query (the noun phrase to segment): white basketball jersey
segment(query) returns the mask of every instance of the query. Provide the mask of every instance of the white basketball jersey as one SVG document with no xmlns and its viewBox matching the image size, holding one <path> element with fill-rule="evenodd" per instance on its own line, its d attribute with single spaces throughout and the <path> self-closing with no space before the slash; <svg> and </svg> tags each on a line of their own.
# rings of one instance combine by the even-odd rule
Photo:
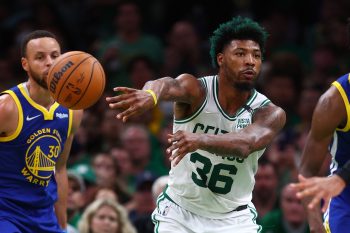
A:
<svg viewBox="0 0 350 233">
<path fill-rule="evenodd" d="M 259 158 L 263 153 L 265 149 L 254 152 L 244 159 L 236 157 L 234 154 L 223 157 L 206 151 L 200 150 L 187 154 L 177 166 L 171 168 L 170 173 L 170 178 L 166 194 L 176 203 L 187 210 L 202 216 L 210 218 L 221 218 L 230 214 L 236 207 L 250 203 L 252 196 L 252 192 L 255 182 L 254 176 L 256 172 Z M 252 119 L 254 111 L 259 108 L 270 103 L 270 99 L 255 90 L 252 91 L 252 95 L 243 107 L 237 111 L 236 116 L 230 116 L 224 112 L 218 101 L 218 80 L 217 76 L 208 76 L 199 79 L 207 89 L 207 95 L 205 100 L 201 107 L 190 118 L 179 120 L 174 120 L 174 132 L 181 130 L 195 133 L 216 134 L 223 134 L 233 132 L 237 132 L 252 123 Z"/>
</svg>

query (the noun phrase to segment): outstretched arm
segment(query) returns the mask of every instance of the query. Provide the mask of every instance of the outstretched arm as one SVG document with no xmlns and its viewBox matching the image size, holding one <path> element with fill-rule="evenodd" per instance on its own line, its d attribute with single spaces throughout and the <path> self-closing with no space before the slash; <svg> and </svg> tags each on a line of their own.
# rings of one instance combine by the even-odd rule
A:
<svg viewBox="0 0 350 233">
<path fill-rule="evenodd" d="M 168 153 L 174 152 L 169 159 L 175 160 L 175 165 L 188 153 L 200 149 L 222 156 L 233 155 L 237 157 L 245 158 L 253 152 L 264 148 L 271 143 L 273 139 L 284 126 L 286 119 L 285 112 L 280 108 L 272 104 L 260 108 L 254 115 L 252 124 L 238 132 L 216 135 L 202 134 L 198 134 L 181 131 L 176 132 L 174 135 L 170 135 L 169 142 L 173 144 L 167 149 Z"/>
<path fill-rule="evenodd" d="M 125 123 L 132 115 L 139 115 L 148 110 L 153 108 L 159 101 L 172 101 L 195 107 L 201 103 L 205 97 L 204 95 L 205 91 L 202 86 L 199 80 L 189 74 L 183 74 L 174 79 L 170 77 L 166 77 L 152 81 L 146 83 L 142 90 L 124 87 L 117 87 L 113 90 L 120 93 L 122 93 L 113 97 L 107 97 L 106 99 L 109 104 L 109 107 L 113 109 L 117 109 L 121 111 L 117 116 L 118 119 L 122 119 Z"/>
<path fill-rule="evenodd" d="M 316 176 L 326 156 L 329 154 L 328 147 L 333 136 L 334 130 L 342 125 L 345 125 L 346 117 L 346 113 L 344 103 L 338 90 L 332 86 L 326 93 L 322 95 L 316 107 L 313 115 L 312 124 L 302 156 L 300 171 L 300 174 L 306 177 Z M 307 211 L 311 232 L 322 232 L 324 231 L 322 223 L 321 213 L 319 204 L 314 206 L 314 211 L 306 207 L 311 203 L 312 197 L 302 197 L 302 202 Z"/>
</svg>

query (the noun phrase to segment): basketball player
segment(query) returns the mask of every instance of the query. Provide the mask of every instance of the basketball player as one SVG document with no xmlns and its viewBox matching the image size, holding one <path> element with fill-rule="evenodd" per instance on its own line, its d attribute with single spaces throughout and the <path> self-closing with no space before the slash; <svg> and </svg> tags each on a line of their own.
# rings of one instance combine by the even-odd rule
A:
<svg viewBox="0 0 350 233">
<path fill-rule="evenodd" d="M 229 233 L 236 232 L 247 233 L 258 232 L 262 229 L 256 222 L 257 213 L 251 201 L 254 182 L 254 175 L 257 169 L 258 160 L 265 148 L 273 139 L 285 124 L 286 117 L 284 111 L 270 102 L 266 97 L 254 89 L 254 83 L 261 69 L 263 52 L 267 33 L 260 25 L 248 18 L 237 17 L 219 26 L 215 31 L 211 39 L 211 55 L 213 64 L 219 68 L 218 74 L 204 77 L 198 79 L 190 74 L 183 74 L 174 79 L 169 77 L 147 82 L 142 90 L 120 87 L 113 89 L 123 94 L 107 98 L 110 107 L 122 111 L 116 116 L 125 122 L 130 117 L 141 113 L 152 108 L 160 101 L 174 101 L 174 133 L 169 136 L 170 147 L 166 151 L 172 154 L 170 158 L 172 163 L 168 186 L 158 198 L 157 207 L 152 216 L 155 226 L 155 232 L 214 232 Z"/>
<path fill-rule="evenodd" d="M 66 163 L 71 146 L 74 133 L 79 126 L 82 116 L 82 111 L 71 111 L 59 105 L 50 96 L 46 83 L 49 68 L 55 60 L 61 53 L 60 47 L 54 35 L 46 31 L 34 31 L 24 37 L 21 48 L 22 55 L 21 63 L 28 76 L 27 81 L 1 93 L 0 100 L 0 224 L 0 233 L 50 233 L 65 232 L 67 224 L 66 215 L 66 206 L 68 189 L 67 184 Z"/>
<path fill-rule="evenodd" d="M 298 196 L 302 198 L 302 202 L 308 211 L 308 218 L 311 232 L 325 232 L 340 233 L 349 232 L 350 226 L 350 187 L 345 184 L 350 182 L 350 158 L 349 154 L 350 148 L 350 110 L 349 106 L 350 86 L 350 75 L 349 73 L 342 76 L 334 82 L 331 86 L 320 98 L 314 111 L 311 128 L 303 151 L 301 164 L 300 168 L 299 185 L 294 185 L 299 191 Z M 331 176 L 327 178 L 311 177 L 316 176 L 326 157 L 330 153 L 332 157 L 332 162 L 330 166 L 330 170 Z M 320 210 L 320 205 L 317 205 L 321 199 L 325 200 L 323 207 L 324 215 L 323 221 Z M 348 41 L 350 44 L 350 17 L 348 20 Z"/>
</svg>

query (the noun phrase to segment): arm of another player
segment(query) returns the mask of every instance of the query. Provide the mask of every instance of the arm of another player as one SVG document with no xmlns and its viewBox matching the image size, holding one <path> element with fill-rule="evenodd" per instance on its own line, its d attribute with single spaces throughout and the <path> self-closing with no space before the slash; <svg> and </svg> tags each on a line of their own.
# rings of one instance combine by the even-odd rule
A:
<svg viewBox="0 0 350 233">
<path fill-rule="evenodd" d="M 259 108 L 255 113 L 253 117 L 253 123 L 240 131 L 217 135 L 201 134 L 190 133 L 182 131 L 179 131 L 172 135 L 170 135 L 169 142 L 173 144 L 167 149 L 168 154 L 174 151 L 169 159 L 175 160 L 175 165 L 188 153 L 200 149 L 222 156 L 234 156 L 242 158 L 245 158 L 253 152 L 264 148 L 271 143 L 273 139 L 284 126 L 286 121 L 286 116 L 284 111 L 275 105 L 269 103 L 269 105 Z"/>
<path fill-rule="evenodd" d="M 332 85 L 320 98 L 314 111 L 311 128 L 302 154 L 300 169 L 300 174 L 306 177 L 314 176 L 318 175 L 319 170 L 326 156 L 329 154 L 328 147 L 332 138 L 336 128 L 346 124 L 346 112 L 343 100 L 338 90 Z M 301 199 L 304 206 L 306 208 L 311 232 L 322 232 L 324 231 L 322 222 L 320 206 L 316 205 L 313 210 L 306 207 L 311 203 L 312 197 L 305 197 Z"/>
<path fill-rule="evenodd" d="M 113 97 L 107 97 L 106 99 L 109 104 L 109 107 L 113 109 L 117 109 L 121 111 L 117 116 L 118 119 L 122 119 L 124 122 L 133 115 L 139 115 L 148 110 L 153 108 L 159 101 L 170 101 L 183 103 L 195 106 L 199 103 L 201 103 L 205 97 L 203 88 L 199 80 L 190 74 L 182 74 L 176 78 L 166 77 L 147 82 L 142 90 L 124 87 L 118 87 L 114 88 L 114 91 L 122 93 Z"/>
<path fill-rule="evenodd" d="M 67 139 L 65 144 L 64 149 L 58 160 L 56 164 L 55 176 L 57 183 L 58 200 L 55 204 L 55 211 L 59 224 L 62 229 L 67 229 L 67 206 L 68 184 L 67 171 L 66 166 L 74 135 L 80 124 L 82 119 L 83 113 L 82 109 L 73 111 L 73 116 L 72 127 L 71 132 Z"/>
</svg>

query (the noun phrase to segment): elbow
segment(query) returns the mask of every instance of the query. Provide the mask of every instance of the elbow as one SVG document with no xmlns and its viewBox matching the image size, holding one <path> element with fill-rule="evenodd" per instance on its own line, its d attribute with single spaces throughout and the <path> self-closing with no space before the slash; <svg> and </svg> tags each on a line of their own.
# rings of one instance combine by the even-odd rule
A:
<svg viewBox="0 0 350 233">
<path fill-rule="evenodd" d="M 242 147 L 236 148 L 238 149 L 236 153 L 237 157 L 245 159 L 248 158 L 249 155 L 253 152 L 252 148 L 249 144 L 245 144 L 245 145 L 240 146 Z"/>
</svg>

